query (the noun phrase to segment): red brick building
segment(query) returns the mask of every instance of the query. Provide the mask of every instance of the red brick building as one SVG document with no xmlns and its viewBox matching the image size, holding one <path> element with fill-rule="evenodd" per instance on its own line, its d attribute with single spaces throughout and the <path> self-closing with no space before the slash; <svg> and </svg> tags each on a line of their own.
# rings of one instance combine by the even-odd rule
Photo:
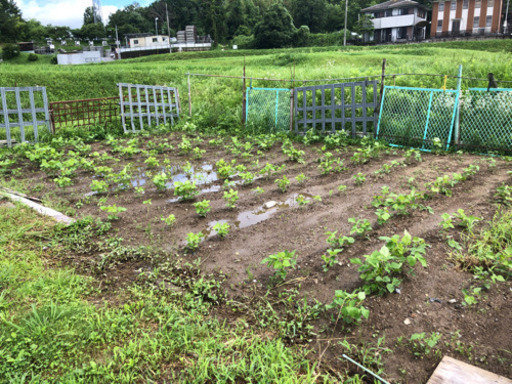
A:
<svg viewBox="0 0 512 384">
<path fill-rule="evenodd" d="M 440 37 L 478 35 L 487 35 L 498 34 L 501 28 L 502 10 L 503 0 L 460 0 L 444 1 L 442 0 L 433 2 L 431 29 L 431 38 Z"/>
</svg>

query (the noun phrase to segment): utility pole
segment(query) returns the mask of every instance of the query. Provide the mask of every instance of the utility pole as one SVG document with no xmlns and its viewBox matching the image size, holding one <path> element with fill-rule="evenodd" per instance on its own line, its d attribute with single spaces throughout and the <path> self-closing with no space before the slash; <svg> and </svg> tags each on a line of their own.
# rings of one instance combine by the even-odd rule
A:
<svg viewBox="0 0 512 384">
<path fill-rule="evenodd" d="M 158 37 L 158 30 L 157 25 L 158 17 L 155 17 L 155 28 L 156 34 Z"/>
<path fill-rule="evenodd" d="M 116 45 L 119 50 L 120 41 L 119 40 L 118 31 L 117 24 L 115 25 L 116 41 Z"/>
<path fill-rule="evenodd" d="M 169 19 L 168 8 L 167 3 L 165 3 L 166 9 L 167 26 L 168 32 L 168 36 L 170 40 L 170 24 Z"/>
<path fill-rule="evenodd" d="M 344 29 L 344 40 L 343 45 L 346 46 L 347 28 L 347 22 L 348 4 L 348 0 L 345 0 L 346 4 L 345 9 Z"/>
</svg>

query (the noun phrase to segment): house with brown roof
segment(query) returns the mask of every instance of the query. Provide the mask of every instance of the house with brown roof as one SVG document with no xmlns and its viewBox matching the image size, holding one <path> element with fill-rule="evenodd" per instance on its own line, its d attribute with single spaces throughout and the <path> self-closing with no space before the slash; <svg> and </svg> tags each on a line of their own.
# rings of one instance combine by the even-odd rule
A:
<svg viewBox="0 0 512 384">
<path fill-rule="evenodd" d="M 503 0 L 465 0 L 439 1 L 433 2 L 431 33 L 431 38 L 440 37 L 465 36 L 474 35 L 494 35 L 500 32 L 501 25 Z"/>
<path fill-rule="evenodd" d="M 361 10 L 361 14 L 369 16 L 375 30 L 371 33 L 365 33 L 364 37 L 364 41 L 378 43 L 416 41 L 425 39 L 426 28 L 427 24 L 427 8 L 415 1 L 409 0 L 391 0 L 378 4 Z"/>
</svg>

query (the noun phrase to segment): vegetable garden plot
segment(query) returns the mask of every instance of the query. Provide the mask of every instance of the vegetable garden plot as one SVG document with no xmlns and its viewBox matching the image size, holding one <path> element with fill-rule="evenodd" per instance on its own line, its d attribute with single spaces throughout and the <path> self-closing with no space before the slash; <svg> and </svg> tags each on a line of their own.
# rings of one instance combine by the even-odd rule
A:
<svg viewBox="0 0 512 384">
<path fill-rule="evenodd" d="M 11 147 L 13 143 L 32 141 L 37 142 L 39 138 L 40 129 L 50 132 L 48 101 L 45 87 L 2 87 L 0 90 L 1 101 L 0 108 L 0 137 L 6 140 L 7 145 Z M 25 127 L 31 127 L 31 130 L 27 132 Z"/>
<path fill-rule="evenodd" d="M 303 135 L 310 129 L 314 129 L 323 133 L 334 133 L 340 130 L 350 131 L 352 137 L 365 136 L 367 132 L 372 131 L 375 124 L 374 110 L 377 104 L 377 81 L 364 81 L 347 83 L 311 86 L 296 88 L 294 92 L 295 120 L 295 133 Z"/>
<path fill-rule="evenodd" d="M 130 131 L 135 132 L 143 129 L 146 123 L 149 127 L 163 123 L 166 124 L 168 120 L 173 125 L 175 118 L 179 120 L 179 96 L 177 88 L 171 87 L 143 85 L 137 84 L 128 84 L 118 83 L 121 109 L 121 116 L 124 132 Z M 127 128 L 128 123 L 132 129 Z M 135 127 L 138 123 L 138 129 Z"/>
<path fill-rule="evenodd" d="M 249 87 L 246 91 L 246 119 L 247 123 L 267 128 L 272 132 L 287 131 L 290 129 L 290 120 L 291 90 L 283 88 L 257 88 Z"/>
<path fill-rule="evenodd" d="M 506 346 L 507 327 L 495 327 L 508 315 L 506 297 L 494 285 L 486 295 L 493 298 L 486 317 L 476 310 L 482 307 L 457 310 L 447 299 L 463 300 L 461 287 L 474 280 L 471 274 L 447 265 L 447 246 L 440 233 L 443 213 L 456 214 L 462 208 L 468 216 L 492 218 L 493 194 L 504 182 L 510 184 L 509 164 L 498 158 L 493 165 L 486 159 L 468 154 L 439 156 L 395 149 L 367 140 L 357 147 L 349 144 L 331 147 L 329 140 L 309 146 L 270 135 L 257 137 L 205 136 L 199 132 L 173 133 L 167 135 L 113 138 L 88 146 L 78 141 L 66 144 L 68 151 L 45 149 L 17 154 L 18 166 L 23 168 L 12 177 L 24 178 L 31 195 L 43 199 L 47 190 L 76 212 L 75 217 L 97 222 L 116 249 L 110 252 L 87 245 L 81 248 L 84 253 L 72 261 L 74 265 L 100 266 L 99 275 L 120 283 L 158 284 L 158 292 L 168 295 L 167 289 L 190 291 L 179 283 L 195 280 L 188 275 L 175 279 L 163 268 L 166 252 L 189 264 L 201 261 L 197 281 L 211 273 L 223 272 L 217 281 L 231 294 L 236 294 L 240 307 L 228 307 L 207 287 L 201 288 L 199 294 L 220 306 L 219 314 L 229 313 L 229 320 L 243 319 L 252 325 L 279 317 L 276 333 L 297 345 L 315 338 L 342 337 L 349 335 L 345 327 L 324 326 L 342 310 L 340 300 L 362 288 L 364 283 L 355 257 L 363 262 L 385 245 L 382 237 L 393 238 L 398 245 L 405 231 L 424 240 L 428 270 L 418 263 L 412 273 L 393 275 L 393 289 L 398 283 L 402 294 L 388 293 L 360 299 L 356 294 L 354 309 L 364 308 L 369 319 L 356 315 L 340 317 L 338 324 L 349 323 L 350 329 L 371 339 L 376 327 L 398 357 L 401 369 L 406 365 L 410 382 L 415 380 L 434 366 L 431 358 L 414 359 L 405 348 L 396 348 L 395 341 L 401 336 L 406 343 L 412 332 L 442 329 L 445 333 L 439 344 L 443 349 L 452 332 L 462 328 L 463 335 L 457 342 L 473 342 L 473 331 L 478 331 L 482 341 L 481 350 L 497 350 Z M 281 286 L 273 268 L 262 264 L 263 260 L 279 254 L 297 259 L 284 273 L 286 284 Z M 496 372 L 507 375 L 511 368 L 497 362 L 505 353 L 485 360 Z M 283 300 L 290 304 L 283 315 L 273 299 L 297 291 Z M 144 246 L 163 253 L 162 258 L 145 257 Z M 257 304 L 261 298 L 273 306 L 270 317 Z M 314 326 L 317 315 L 321 324 L 319 335 L 311 335 L 309 325 Z M 394 365 L 387 365 L 386 374 L 394 378 L 399 376 Z M 442 301 L 425 306 L 425 293 Z M 413 327 L 404 327 L 403 321 L 414 312 Z M 335 356 L 348 352 L 334 344 Z M 269 285 L 273 285 L 271 301 L 265 291 Z M 328 363 L 339 369 L 340 363 L 333 360 Z M 309 317 L 309 307 L 319 301 Z M 503 282 L 502 291 L 510 287 Z M 327 144 L 332 149 L 320 150 Z"/>
<path fill-rule="evenodd" d="M 449 148 L 453 130 L 459 96 L 458 92 L 453 90 L 426 89 L 389 86 L 385 86 L 379 118 L 376 137 L 396 146 L 412 147 L 427 151 L 437 148 Z"/>
<path fill-rule="evenodd" d="M 460 104 L 461 113 L 460 124 L 460 135 L 458 145 L 463 148 L 474 149 L 485 151 L 498 151 L 508 153 L 512 153 L 512 89 L 493 89 L 489 91 L 483 88 L 473 88 L 463 93 Z"/>
</svg>

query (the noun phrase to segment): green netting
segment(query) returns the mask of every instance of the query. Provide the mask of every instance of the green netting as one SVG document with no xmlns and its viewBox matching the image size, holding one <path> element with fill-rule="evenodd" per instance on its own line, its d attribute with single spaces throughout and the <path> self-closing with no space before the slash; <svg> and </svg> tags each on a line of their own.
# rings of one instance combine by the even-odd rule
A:
<svg viewBox="0 0 512 384">
<path fill-rule="evenodd" d="M 257 126 L 267 128 L 272 131 L 288 131 L 290 128 L 290 101 L 291 93 L 289 89 L 277 88 L 251 88 L 247 88 L 246 107 L 246 119 L 247 123 Z"/>
<path fill-rule="evenodd" d="M 460 104 L 460 129 L 459 146 L 470 149 L 476 149 L 482 151 L 495 151 L 508 153 L 512 152 L 512 89 L 493 89 L 489 90 L 480 88 L 474 88 L 464 92 Z"/>
<path fill-rule="evenodd" d="M 377 130 L 377 138 L 386 141 L 392 145 L 399 146 L 413 147 L 428 151 L 435 148 L 434 142 L 439 142 L 445 149 L 449 147 L 453 128 L 458 97 L 458 91 L 386 86 L 384 91 Z"/>
</svg>

